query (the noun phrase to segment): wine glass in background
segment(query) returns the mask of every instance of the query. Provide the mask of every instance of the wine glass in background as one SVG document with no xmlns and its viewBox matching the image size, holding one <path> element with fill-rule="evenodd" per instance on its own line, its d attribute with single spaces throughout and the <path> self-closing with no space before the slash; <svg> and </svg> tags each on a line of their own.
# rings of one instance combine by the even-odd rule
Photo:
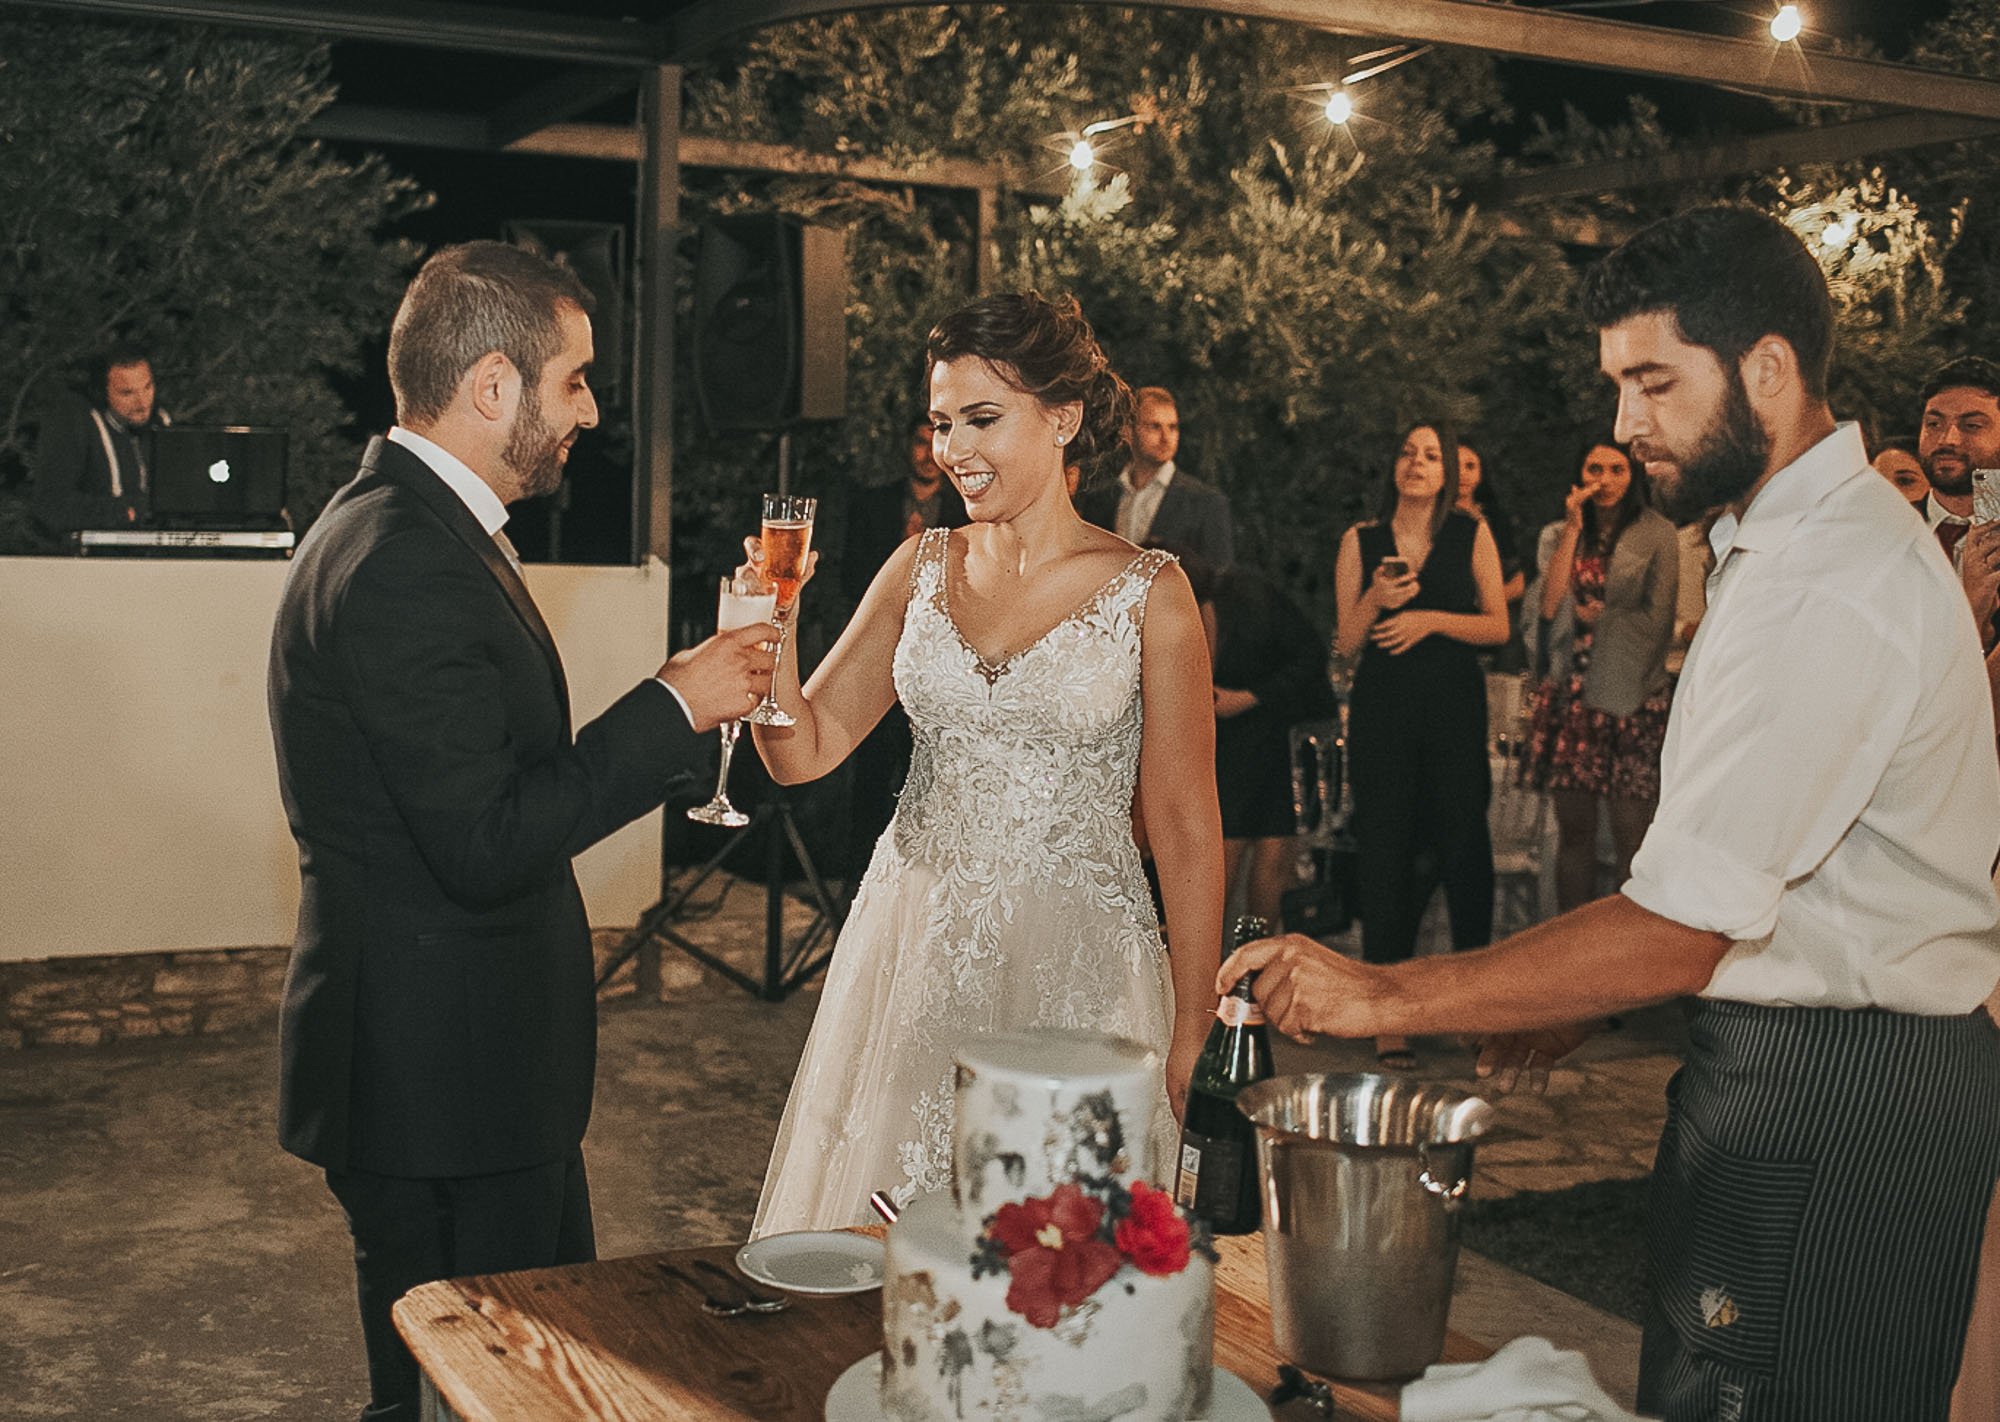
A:
<svg viewBox="0 0 2000 1422">
<path fill-rule="evenodd" d="M 724 632 L 772 620 L 777 594 L 770 590 L 759 591 L 757 585 L 748 580 L 725 576 L 720 581 L 717 621 L 717 631 Z M 720 725 L 721 745 L 720 763 L 714 795 L 708 803 L 687 810 L 687 818 L 700 823 L 735 828 L 747 825 L 751 818 L 737 809 L 728 799 L 727 784 L 734 750 L 740 731 L 740 721 L 730 719 Z"/>
<path fill-rule="evenodd" d="M 774 621 L 779 629 L 777 660 L 781 667 L 795 614 L 796 601 L 805 576 L 817 503 L 815 498 L 767 493 L 763 498 L 761 533 L 761 573 L 774 587 L 776 596 Z M 796 723 L 775 701 L 775 676 L 770 690 L 745 719 L 757 725 L 788 726 Z"/>
</svg>

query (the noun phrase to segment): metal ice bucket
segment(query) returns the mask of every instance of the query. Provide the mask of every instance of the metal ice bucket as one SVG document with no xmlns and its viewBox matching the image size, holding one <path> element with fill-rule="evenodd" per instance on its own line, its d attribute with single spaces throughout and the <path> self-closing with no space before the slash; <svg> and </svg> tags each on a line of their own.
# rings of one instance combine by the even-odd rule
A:
<svg viewBox="0 0 2000 1422">
<path fill-rule="evenodd" d="M 1457 1211 L 1470 1183 L 1474 1142 L 1489 1126 L 1493 1110 L 1484 1100 L 1450 1088 L 1371 1073 L 1282 1076 L 1245 1088 L 1237 1106 L 1256 1125 L 1269 1289 L 1276 1346 L 1281 1356 L 1312 1372 L 1339 1378 L 1390 1379 L 1416 1375 L 1441 1356 L 1458 1248 Z"/>
</svg>

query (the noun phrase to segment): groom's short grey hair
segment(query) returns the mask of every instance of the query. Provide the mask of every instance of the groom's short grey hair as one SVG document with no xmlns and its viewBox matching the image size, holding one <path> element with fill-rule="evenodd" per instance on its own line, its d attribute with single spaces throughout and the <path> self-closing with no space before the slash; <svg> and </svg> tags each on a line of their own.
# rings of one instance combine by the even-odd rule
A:
<svg viewBox="0 0 2000 1422">
<path fill-rule="evenodd" d="M 594 303 L 588 291 L 570 270 L 526 249 L 495 241 L 478 241 L 442 248 L 425 262 L 405 294 L 392 326 L 388 350 L 389 374 L 400 423 L 430 423 L 445 413 L 465 372 L 490 353 L 504 354 L 528 382 L 538 381 L 542 368 L 561 348 L 560 311 L 566 303 L 589 313 Z"/>
</svg>

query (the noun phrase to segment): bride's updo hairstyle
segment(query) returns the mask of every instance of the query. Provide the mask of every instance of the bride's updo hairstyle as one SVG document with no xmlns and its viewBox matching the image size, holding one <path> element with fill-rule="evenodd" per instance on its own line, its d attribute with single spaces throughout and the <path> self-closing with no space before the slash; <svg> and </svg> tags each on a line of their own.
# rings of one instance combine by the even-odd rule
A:
<svg viewBox="0 0 2000 1422">
<path fill-rule="evenodd" d="M 1082 424 L 1069 444 L 1066 459 L 1089 472 L 1096 464 L 1125 447 L 1133 415 L 1132 392 L 1113 369 L 1074 297 L 1051 300 L 1033 291 L 983 296 L 943 318 L 929 333 L 925 354 L 926 379 L 938 363 L 970 356 L 985 361 L 1010 385 L 1050 407 L 1079 401 L 1083 408 Z"/>
</svg>

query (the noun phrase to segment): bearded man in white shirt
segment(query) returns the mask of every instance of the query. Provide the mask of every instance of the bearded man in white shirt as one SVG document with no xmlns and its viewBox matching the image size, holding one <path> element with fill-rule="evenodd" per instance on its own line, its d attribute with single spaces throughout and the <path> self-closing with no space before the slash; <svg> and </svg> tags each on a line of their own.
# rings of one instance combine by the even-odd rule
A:
<svg viewBox="0 0 2000 1422">
<path fill-rule="evenodd" d="M 1979 1006 L 2000 978 L 2000 909 L 1989 873 L 2000 839 L 2000 767 L 1972 617 L 1927 527 L 1869 466 L 1857 428 L 1835 422 L 1825 399 L 1833 314 L 1821 269 L 1788 228 L 1747 208 L 1691 211 L 1646 229 L 1589 275 L 1583 298 L 1619 401 L 1617 426 L 1676 522 L 1718 506 L 1708 612 L 1684 666 L 1663 755 L 1661 806 L 1621 892 L 1483 950 L 1392 965 L 1357 964 L 1296 935 L 1248 945 L 1221 968 L 1222 990 L 1252 968 L 1268 1018 L 1293 1036 L 1463 1033 L 1486 1038 L 1480 1073 L 1539 1078 L 1609 1013 L 1698 993 L 1687 1062 L 1671 1084 L 1649 1215 L 1650 1290 L 1638 1409 L 1671 1422 L 1946 1418 L 1966 1342 L 1982 1234 L 2000 1170 L 2000 1033 Z"/>
</svg>

